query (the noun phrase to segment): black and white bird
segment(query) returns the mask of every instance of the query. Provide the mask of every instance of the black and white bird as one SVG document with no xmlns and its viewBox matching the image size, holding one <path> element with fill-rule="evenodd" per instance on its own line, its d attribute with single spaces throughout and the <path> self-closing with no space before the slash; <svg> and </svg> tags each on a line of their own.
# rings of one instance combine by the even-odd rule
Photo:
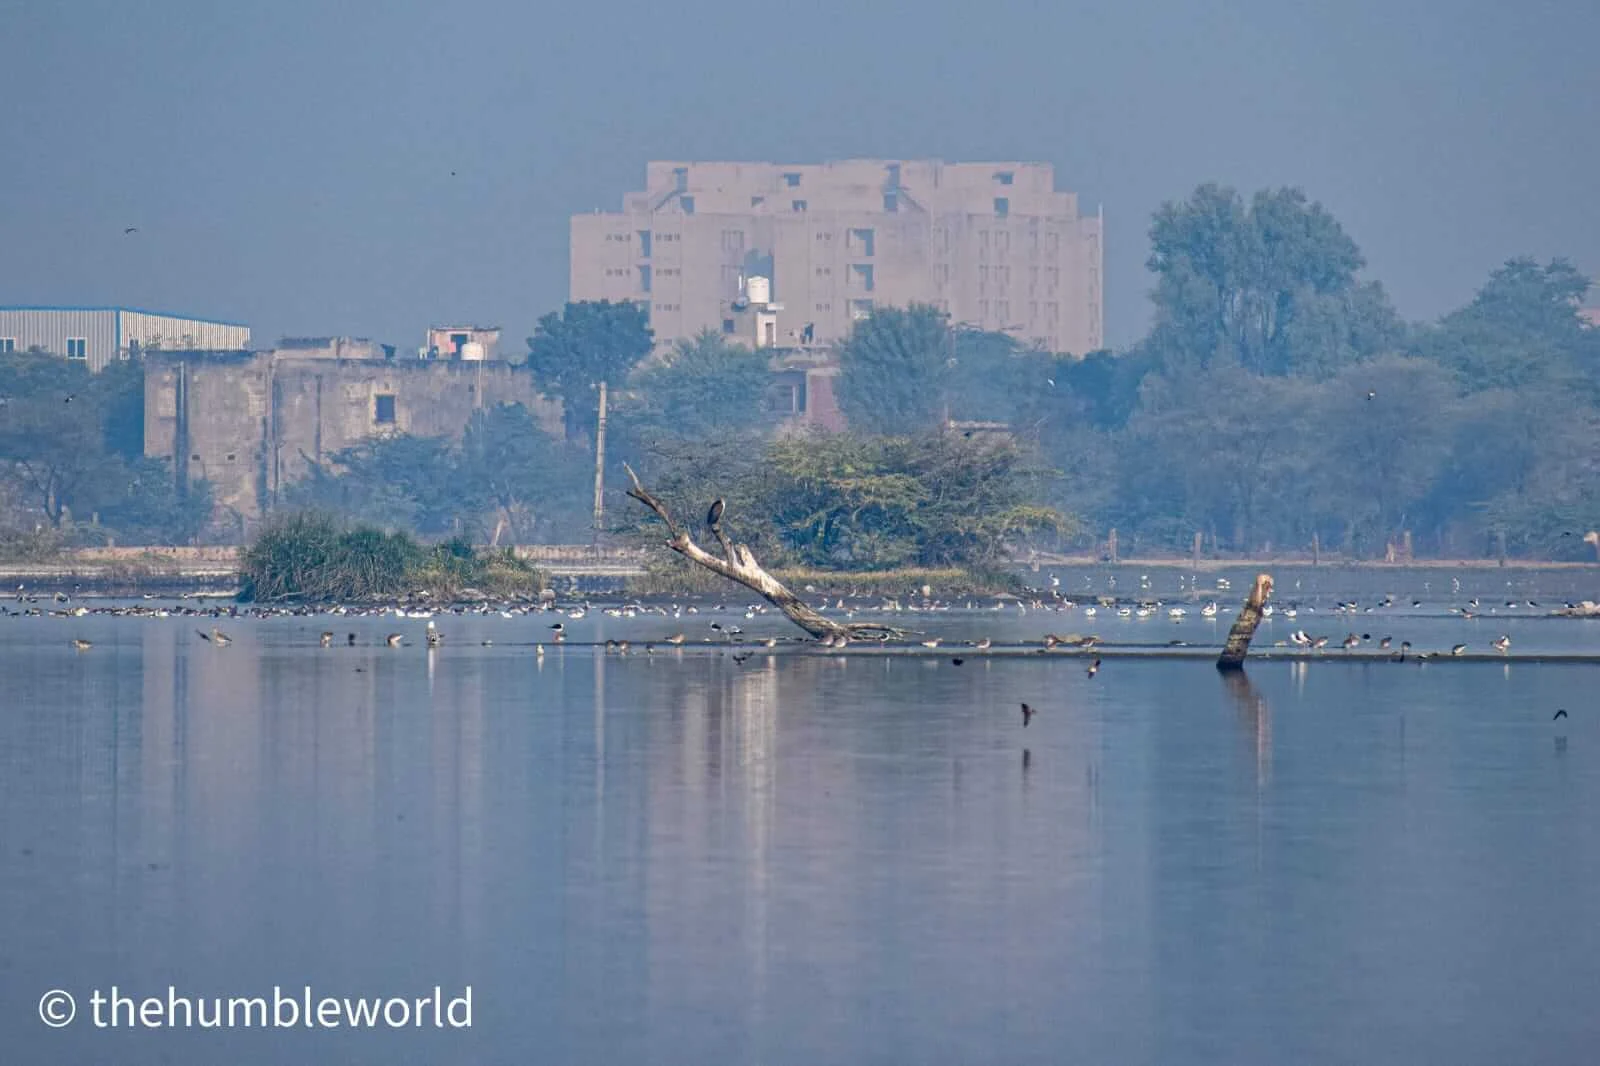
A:
<svg viewBox="0 0 1600 1066">
<path fill-rule="evenodd" d="M 1095 658 L 1086 671 L 1086 675 L 1089 679 L 1095 677 L 1101 665 L 1101 659 Z"/>
<path fill-rule="evenodd" d="M 1465 642 L 1452 646 L 1450 653 L 1453 656 L 1459 656 L 1464 654 L 1467 648 Z"/>
<path fill-rule="evenodd" d="M 1508 635 L 1503 635 L 1492 642 L 1491 646 L 1498 652 L 1506 653 L 1511 645 L 1511 641 Z"/>
</svg>

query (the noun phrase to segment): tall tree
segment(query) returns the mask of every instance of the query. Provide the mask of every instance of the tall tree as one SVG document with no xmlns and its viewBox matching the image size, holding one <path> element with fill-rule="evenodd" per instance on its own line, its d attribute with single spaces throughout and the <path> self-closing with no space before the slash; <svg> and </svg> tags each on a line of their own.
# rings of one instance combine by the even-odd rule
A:
<svg viewBox="0 0 1600 1066">
<path fill-rule="evenodd" d="M 924 432 L 937 425 L 951 399 L 953 336 L 942 313 L 930 305 L 914 305 L 908 308 L 880 308 L 858 321 L 839 353 L 840 371 L 836 391 L 840 408 L 853 430 L 864 433 L 903 435 Z"/>
<path fill-rule="evenodd" d="M 592 434 L 596 424 L 597 398 L 593 389 L 602 381 L 612 388 L 624 382 L 629 372 L 650 353 L 653 342 L 646 309 L 631 302 L 587 301 L 566 304 L 561 313 L 550 312 L 539 320 L 535 334 L 527 340 L 529 351 L 525 364 L 545 392 L 562 400 L 568 441 Z"/>
<path fill-rule="evenodd" d="M 1355 243 L 1322 205 L 1308 202 L 1303 191 L 1290 188 L 1259 191 L 1248 205 L 1234 189 L 1209 184 L 1199 187 L 1186 202 L 1165 204 L 1156 214 L 1150 233 L 1152 250 L 1147 266 L 1158 277 L 1154 297 L 1158 319 L 1152 341 L 1167 360 L 1205 367 L 1219 360 L 1259 374 L 1330 373 L 1343 364 L 1381 351 L 1398 337 L 1398 322 L 1380 286 L 1357 280 L 1365 261 Z"/>
<path fill-rule="evenodd" d="M 1575 387 L 1594 388 L 1593 374 L 1600 366 L 1600 334 L 1585 327 L 1578 310 L 1590 281 L 1565 260 L 1557 259 L 1543 265 L 1530 258 L 1512 258 L 1494 272 L 1468 305 L 1444 317 L 1435 327 L 1418 330 L 1413 345 L 1414 352 L 1452 367 L 1467 390 L 1525 387 L 1538 382 L 1564 381 Z"/>
<path fill-rule="evenodd" d="M 636 435 L 695 437 L 745 432 L 768 424 L 773 420 L 765 405 L 772 378 L 767 355 L 725 340 L 720 334 L 708 329 L 690 340 L 679 341 L 663 361 L 638 368 L 631 383 L 631 402 L 619 406 L 619 415 Z"/>
<path fill-rule="evenodd" d="M 463 436 L 456 481 L 466 504 L 493 512 L 491 543 L 498 544 L 506 527 L 519 542 L 535 541 L 555 529 L 558 517 L 582 513 L 587 457 L 578 447 L 555 439 L 542 430 L 530 412 L 521 404 L 509 404 L 475 412 Z"/>
</svg>

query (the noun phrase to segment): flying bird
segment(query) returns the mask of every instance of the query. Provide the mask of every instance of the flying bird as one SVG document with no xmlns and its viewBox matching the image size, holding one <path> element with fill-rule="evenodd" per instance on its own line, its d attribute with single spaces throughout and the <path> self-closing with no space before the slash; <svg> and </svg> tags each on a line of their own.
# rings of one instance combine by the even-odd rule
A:
<svg viewBox="0 0 1600 1066">
<path fill-rule="evenodd" d="M 130 235 L 139 232 L 138 227 L 127 227 L 123 231 L 124 235 Z"/>
<path fill-rule="evenodd" d="M 1552 721 L 1569 717 L 1567 711 L 1564 709 L 1558 709 L 1558 710 L 1553 717 Z"/>
<path fill-rule="evenodd" d="M 718 498 L 712 504 L 708 512 L 706 521 L 708 525 L 714 532 L 718 527 L 725 510 L 725 502 L 722 498 Z"/>
<path fill-rule="evenodd" d="M 1026 728 L 1029 724 L 1033 715 L 1037 713 L 1035 709 L 1031 708 L 1026 702 L 1020 704 L 1023 717 L 1023 726 Z"/>
<path fill-rule="evenodd" d="M 217 646 L 225 646 L 231 643 L 231 638 L 221 632 L 220 629 L 213 628 L 210 634 L 197 630 L 198 635 L 203 639 Z"/>
</svg>

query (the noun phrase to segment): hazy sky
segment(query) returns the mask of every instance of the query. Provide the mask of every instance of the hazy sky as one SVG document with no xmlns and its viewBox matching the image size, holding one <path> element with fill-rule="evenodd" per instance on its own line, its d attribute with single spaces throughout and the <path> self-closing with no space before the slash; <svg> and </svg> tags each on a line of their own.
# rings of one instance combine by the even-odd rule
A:
<svg viewBox="0 0 1600 1066">
<path fill-rule="evenodd" d="M 1566 255 L 1589 274 L 1600 270 L 1600 1 L 1460 3 L 1121 0 L 1095 3 L 820 0 L 803 4 L 672 2 L 531 3 L 526 0 L 259 0 L 248 5 L 199 0 L 0 0 L 4 92 L 0 92 L 0 303 L 116 303 L 245 320 L 262 342 L 286 334 L 355 334 L 415 346 L 430 320 L 503 324 L 511 350 L 566 295 L 568 216 L 598 207 L 615 210 L 651 158 L 813 160 L 858 156 L 1044 160 L 1056 164 L 1058 185 L 1105 209 L 1108 341 L 1135 340 L 1147 322 L 1146 230 L 1152 209 L 1210 179 L 1241 187 L 1297 183 L 1341 218 L 1407 317 L 1433 317 L 1466 300 L 1494 265 L 1515 254 Z"/>
</svg>

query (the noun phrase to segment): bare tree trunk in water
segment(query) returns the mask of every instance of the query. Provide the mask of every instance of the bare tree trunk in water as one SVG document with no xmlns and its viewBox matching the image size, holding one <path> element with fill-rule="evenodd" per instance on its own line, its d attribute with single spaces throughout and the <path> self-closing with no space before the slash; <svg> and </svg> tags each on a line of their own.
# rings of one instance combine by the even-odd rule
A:
<svg viewBox="0 0 1600 1066">
<path fill-rule="evenodd" d="M 747 546 L 733 543 L 723 529 L 720 519 L 709 527 L 724 551 L 720 558 L 704 550 L 673 519 L 664 503 L 644 488 L 634 471 L 625 464 L 624 468 L 633 484 L 626 494 L 644 504 L 662 520 L 669 532 L 668 547 L 692 562 L 756 592 L 778 609 L 792 622 L 814 637 L 883 638 L 903 636 L 903 631 L 891 626 L 875 623 L 842 623 L 825 617 L 807 605 L 761 567 Z"/>
<path fill-rule="evenodd" d="M 1229 633 L 1225 647 L 1217 662 L 1218 670 L 1242 670 L 1250 643 L 1262 617 L 1262 608 L 1270 596 L 1274 581 L 1268 573 L 1257 574 L 1254 584 Z"/>
</svg>

